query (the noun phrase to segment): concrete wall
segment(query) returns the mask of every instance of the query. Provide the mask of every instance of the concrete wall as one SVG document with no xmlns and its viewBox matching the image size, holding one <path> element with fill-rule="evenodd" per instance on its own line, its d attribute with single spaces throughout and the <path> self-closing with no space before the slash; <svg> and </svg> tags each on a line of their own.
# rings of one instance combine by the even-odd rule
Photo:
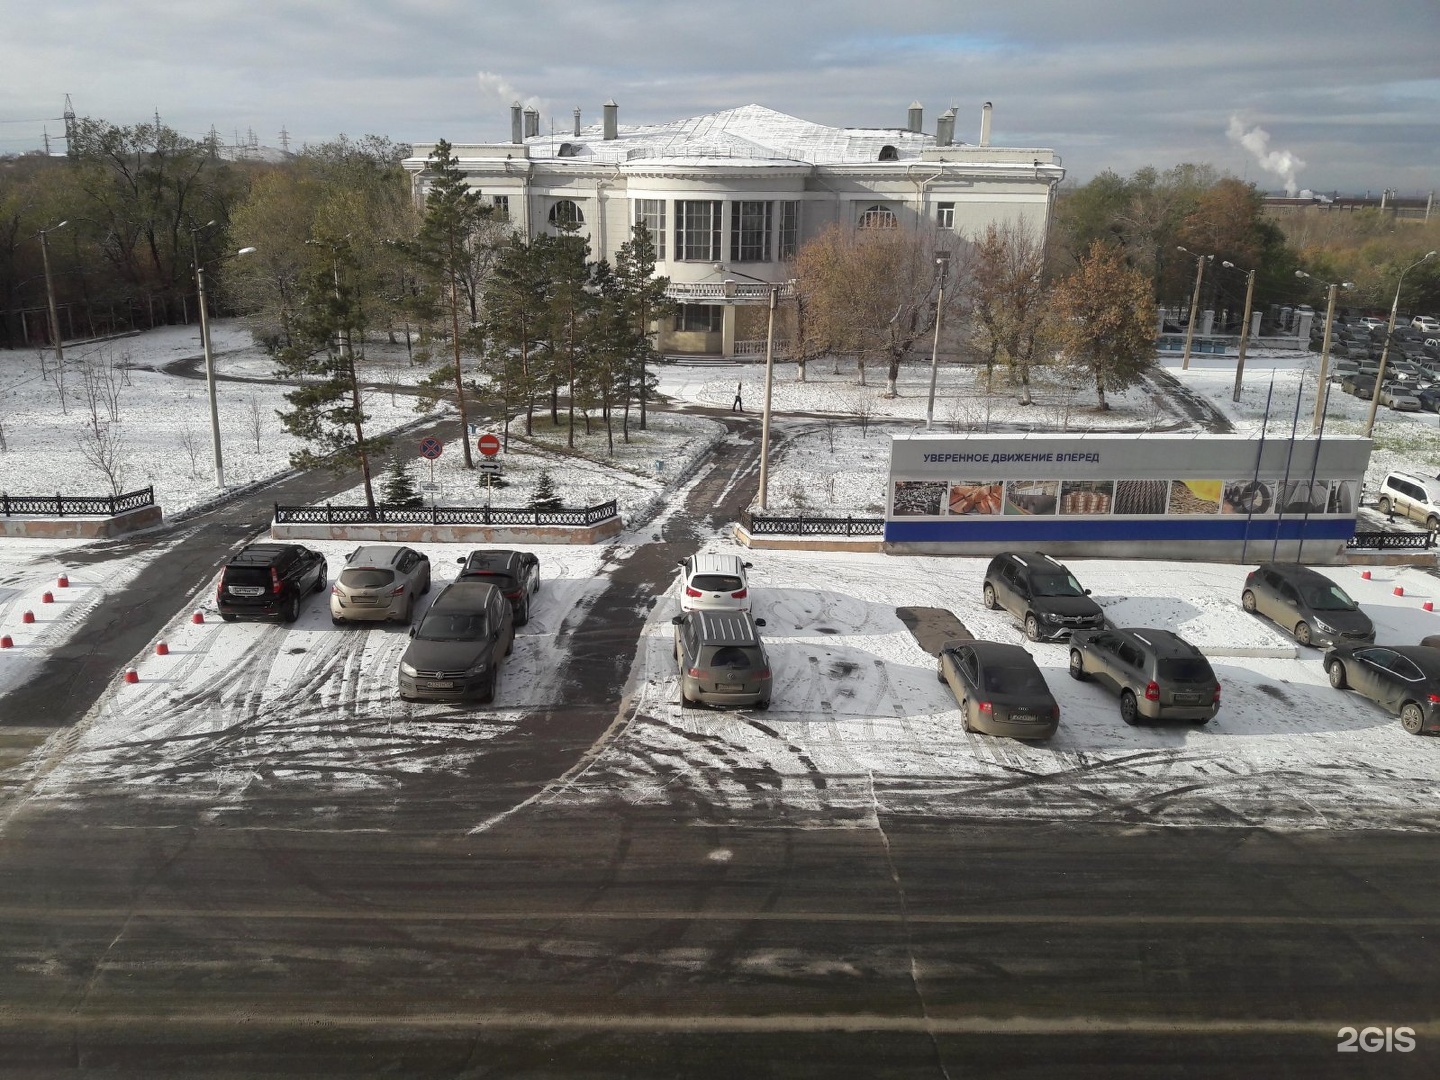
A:
<svg viewBox="0 0 1440 1080">
<path fill-rule="evenodd" d="M 278 540 L 304 540 L 367 541 L 413 545 L 425 543 L 492 544 L 593 544 L 618 536 L 622 529 L 622 520 L 617 516 L 593 526 L 529 526 L 437 525 L 416 523 L 398 524 L 271 524 L 271 538 Z"/>
<path fill-rule="evenodd" d="M 163 512 L 159 506 L 148 506 L 110 517 L 71 517 L 55 518 L 33 517 L 0 517 L 0 536 L 54 539 L 83 539 L 113 537 L 157 527 L 163 523 Z"/>
</svg>

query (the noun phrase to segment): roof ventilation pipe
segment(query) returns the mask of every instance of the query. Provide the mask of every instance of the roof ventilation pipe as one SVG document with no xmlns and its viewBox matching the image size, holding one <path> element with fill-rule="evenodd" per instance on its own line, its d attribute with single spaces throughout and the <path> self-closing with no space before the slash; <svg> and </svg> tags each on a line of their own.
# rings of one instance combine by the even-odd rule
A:
<svg viewBox="0 0 1440 1080">
<path fill-rule="evenodd" d="M 609 98 L 602 107 L 603 111 L 603 140 L 608 141 L 615 141 L 618 136 L 618 104 Z"/>
<path fill-rule="evenodd" d="M 581 110 L 578 106 L 573 109 L 574 122 L 573 133 L 577 137 L 581 135 Z"/>
<path fill-rule="evenodd" d="M 524 142 L 522 122 L 522 107 L 519 102 L 514 102 L 510 108 L 511 116 L 511 142 L 517 144 Z"/>
<path fill-rule="evenodd" d="M 992 110 L 992 103 L 988 101 L 983 104 L 979 141 L 978 145 L 984 147 L 990 145 L 991 118 Z"/>
<path fill-rule="evenodd" d="M 540 119 L 538 111 L 533 107 L 529 107 L 524 110 L 524 120 L 525 134 L 526 138 L 535 137 L 539 135 L 539 123 Z"/>
<path fill-rule="evenodd" d="M 923 106 L 917 101 L 913 101 L 909 107 L 908 114 L 908 131 L 915 133 L 919 133 L 923 131 Z"/>
<path fill-rule="evenodd" d="M 936 145 L 940 147 L 947 147 L 953 145 L 956 114 L 953 106 L 940 116 L 937 121 Z"/>
</svg>

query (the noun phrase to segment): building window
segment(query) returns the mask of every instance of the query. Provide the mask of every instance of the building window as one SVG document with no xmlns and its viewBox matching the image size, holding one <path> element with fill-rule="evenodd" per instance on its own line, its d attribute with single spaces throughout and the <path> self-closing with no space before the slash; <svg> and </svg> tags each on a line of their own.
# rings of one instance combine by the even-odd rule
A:
<svg viewBox="0 0 1440 1080">
<path fill-rule="evenodd" d="M 937 207 L 937 227 L 944 229 L 953 229 L 955 217 L 955 204 L 951 202 L 940 202 Z"/>
<path fill-rule="evenodd" d="M 795 258 L 798 250 L 798 213 L 799 203 L 795 201 L 785 201 L 780 203 L 780 214 L 778 244 L 778 259 L 783 260 L 791 260 Z"/>
<path fill-rule="evenodd" d="M 732 223 L 730 256 L 731 262 L 770 262 L 772 204 L 767 201 L 736 201 L 732 207 Z"/>
<path fill-rule="evenodd" d="M 876 228 L 892 229 L 898 227 L 898 221 L 893 211 L 882 205 L 876 204 L 868 207 L 861 213 L 858 224 L 861 229 Z"/>
<path fill-rule="evenodd" d="M 682 332 L 721 333 L 723 325 L 723 307 L 712 305 L 687 304 L 681 303 L 674 318 L 674 331 Z"/>
<path fill-rule="evenodd" d="M 494 215 L 501 220 L 509 221 L 509 196 L 505 195 L 492 195 L 491 200 Z"/>
<path fill-rule="evenodd" d="M 574 201 L 566 199 L 560 199 L 550 209 L 548 218 L 550 225 L 560 229 L 577 228 L 584 225 L 584 219 L 581 210 Z"/>
<path fill-rule="evenodd" d="M 666 257 L 666 233 L 665 200 L 655 200 L 641 199 L 635 201 L 634 224 L 646 226 L 655 250 L 656 261 L 663 261 Z"/>
<path fill-rule="evenodd" d="M 718 261 L 721 256 L 721 202 L 708 201 L 676 201 L 676 230 L 675 243 L 676 259 L 683 261 Z"/>
</svg>

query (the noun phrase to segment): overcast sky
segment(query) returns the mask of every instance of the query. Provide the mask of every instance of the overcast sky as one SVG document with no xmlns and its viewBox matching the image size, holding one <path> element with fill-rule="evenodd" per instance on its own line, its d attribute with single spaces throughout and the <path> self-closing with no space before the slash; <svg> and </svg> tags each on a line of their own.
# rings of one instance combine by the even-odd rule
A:
<svg viewBox="0 0 1440 1080">
<path fill-rule="evenodd" d="M 1316 191 L 1425 193 L 1440 186 L 1440 0 L 1210 0 L 1110 0 L 1104 6 L 1070 0 L 1011 0 L 987 5 L 954 0 L 709 0 L 533 0 L 500 3 L 495 0 L 0 0 L 0 154 L 39 149 L 47 126 L 58 151 L 65 94 L 79 114 L 130 126 L 153 116 L 197 140 L 214 126 L 227 143 L 253 130 L 262 145 L 279 146 L 282 127 L 292 144 L 373 133 L 401 141 L 506 142 L 512 100 L 540 109 L 543 129 L 569 130 L 578 105 L 585 124 L 596 123 L 607 97 L 619 103 L 621 124 L 664 121 L 752 103 L 825 124 L 868 127 L 903 126 L 912 99 L 923 103 L 927 132 L 945 107 L 957 107 L 956 138 L 977 141 L 982 102 L 994 102 L 992 143 L 1056 149 L 1072 180 L 1085 181 L 1098 172 L 1202 161 L 1276 191 L 1288 182 Z"/>
</svg>

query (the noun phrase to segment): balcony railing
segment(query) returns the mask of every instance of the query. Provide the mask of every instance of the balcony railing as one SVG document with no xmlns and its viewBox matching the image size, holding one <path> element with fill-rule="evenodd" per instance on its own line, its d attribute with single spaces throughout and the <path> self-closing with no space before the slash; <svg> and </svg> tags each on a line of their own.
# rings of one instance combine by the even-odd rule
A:
<svg viewBox="0 0 1440 1080">
<path fill-rule="evenodd" d="M 673 300 L 684 302 L 704 302 L 738 304 L 751 304 L 768 303 L 771 289 L 779 289 L 779 299 L 793 299 L 794 287 L 792 282 L 762 283 L 744 283 L 732 281 L 716 282 L 672 282 L 666 288 L 666 296 Z"/>
</svg>

